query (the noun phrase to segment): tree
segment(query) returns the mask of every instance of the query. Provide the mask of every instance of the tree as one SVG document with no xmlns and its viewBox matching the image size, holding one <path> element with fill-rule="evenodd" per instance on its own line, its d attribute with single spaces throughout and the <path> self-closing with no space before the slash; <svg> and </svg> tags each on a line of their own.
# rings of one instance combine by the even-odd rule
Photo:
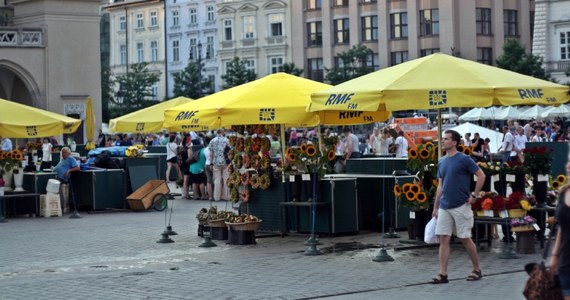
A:
<svg viewBox="0 0 570 300">
<path fill-rule="evenodd" d="M 496 62 L 498 67 L 537 78 L 546 80 L 550 80 L 550 76 L 542 66 L 543 62 L 542 57 L 530 53 L 526 53 L 524 46 L 516 39 L 507 39 L 503 46 L 503 54 L 497 58 Z"/>
<path fill-rule="evenodd" d="M 129 72 L 124 75 L 117 76 L 114 82 L 119 88 L 112 100 L 113 101 L 113 105 L 111 109 L 111 117 L 115 117 L 123 115 L 130 112 L 138 110 L 156 103 L 156 95 L 153 94 L 151 87 L 160 80 L 160 72 L 152 72 L 147 69 L 148 63 L 144 62 L 143 63 L 133 64 L 131 67 Z"/>
<path fill-rule="evenodd" d="M 113 100 L 113 91 L 112 89 L 114 84 L 113 79 L 113 75 L 111 70 L 107 61 L 102 61 L 101 68 L 101 92 L 102 114 L 102 118 L 103 122 L 108 122 L 110 118 L 110 114 L 109 107 Z"/>
<path fill-rule="evenodd" d="M 337 54 L 339 61 L 342 64 L 331 69 L 324 68 L 326 72 L 325 81 L 329 82 L 330 84 L 335 85 L 369 73 L 373 71 L 373 66 L 368 65 L 368 61 L 373 54 L 372 50 L 363 45 L 356 45 L 347 51 L 343 52 Z"/>
<path fill-rule="evenodd" d="M 174 74 L 174 87 L 173 91 L 175 97 L 182 96 L 194 99 L 198 99 L 208 94 L 212 93 L 210 80 L 206 77 L 202 75 L 202 71 L 203 65 L 202 66 L 197 62 L 189 62 L 186 68 L 183 70 Z"/>
<path fill-rule="evenodd" d="M 286 63 L 282 65 L 278 68 L 279 73 L 280 72 L 282 72 L 296 76 L 299 76 L 303 74 L 304 70 L 302 69 L 297 68 L 295 64 L 293 63 Z"/>
<path fill-rule="evenodd" d="M 225 81 L 224 88 L 229 88 L 243 84 L 248 82 L 253 81 L 257 78 L 257 74 L 252 70 L 247 69 L 247 62 L 237 57 L 235 57 L 229 65 L 226 74 L 220 77 Z"/>
</svg>

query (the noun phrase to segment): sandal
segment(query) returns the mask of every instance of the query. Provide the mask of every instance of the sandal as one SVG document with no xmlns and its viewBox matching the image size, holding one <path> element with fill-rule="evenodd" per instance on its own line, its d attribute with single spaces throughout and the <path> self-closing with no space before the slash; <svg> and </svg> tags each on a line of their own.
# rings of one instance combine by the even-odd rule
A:
<svg viewBox="0 0 570 300">
<path fill-rule="evenodd" d="M 478 271 L 474 270 L 468 275 L 469 276 L 465 279 L 468 281 L 475 281 L 480 280 L 483 276 L 481 270 Z"/>
<path fill-rule="evenodd" d="M 434 284 L 441 284 L 448 283 L 448 275 L 438 274 L 436 277 L 432 278 L 431 283 Z"/>
</svg>

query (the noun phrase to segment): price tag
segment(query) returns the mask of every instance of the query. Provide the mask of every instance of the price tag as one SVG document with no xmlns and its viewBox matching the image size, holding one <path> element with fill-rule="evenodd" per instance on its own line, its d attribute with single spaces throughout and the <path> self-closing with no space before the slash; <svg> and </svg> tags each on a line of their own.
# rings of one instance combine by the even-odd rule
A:
<svg viewBox="0 0 570 300">
<path fill-rule="evenodd" d="M 499 175 L 493 175 L 492 177 L 492 181 L 494 181 L 495 182 L 500 180 Z"/>
<path fill-rule="evenodd" d="M 507 218 L 508 216 L 508 210 L 502 210 L 499 212 L 499 216 L 502 218 Z"/>
<path fill-rule="evenodd" d="M 295 182 L 295 176 L 294 175 L 290 175 L 289 177 L 289 181 L 291 182 Z"/>
<path fill-rule="evenodd" d="M 415 219 L 415 212 L 414 211 L 410 211 L 409 214 L 409 219 Z"/>
<path fill-rule="evenodd" d="M 540 226 L 539 228 L 538 224 L 534 223 L 536 224 L 532 224 L 532 225 L 536 231 L 539 231 L 540 230 Z"/>
<path fill-rule="evenodd" d="M 489 217 L 493 217 L 493 211 L 491 210 L 484 210 L 484 216 Z"/>
<path fill-rule="evenodd" d="M 549 178 L 548 175 L 540 174 L 542 175 L 538 175 L 538 181 L 541 182 L 547 182 Z"/>
<path fill-rule="evenodd" d="M 515 175 L 511 174 L 507 174 L 509 175 L 506 175 L 506 181 L 509 182 L 514 182 L 516 181 L 515 177 L 516 179 Z"/>
<path fill-rule="evenodd" d="M 310 174 L 302 174 L 302 181 L 308 181 L 312 180 L 310 178 Z"/>
<path fill-rule="evenodd" d="M 286 178 L 287 177 L 283 176 L 280 178 L 282 179 L 282 183 L 286 183 Z"/>
</svg>

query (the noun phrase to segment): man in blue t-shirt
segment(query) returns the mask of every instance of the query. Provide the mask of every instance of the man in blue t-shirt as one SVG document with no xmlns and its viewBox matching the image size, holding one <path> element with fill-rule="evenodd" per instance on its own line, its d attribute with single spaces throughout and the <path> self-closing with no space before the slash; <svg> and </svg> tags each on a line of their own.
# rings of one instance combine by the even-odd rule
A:
<svg viewBox="0 0 570 300">
<path fill-rule="evenodd" d="M 75 158 L 71 156 L 71 152 L 68 147 L 64 147 L 61 151 L 61 158 L 59 162 L 54 169 L 57 174 L 57 178 L 61 181 L 65 183 L 69 182 L 70 173 L 75 171 L 79 171 L 80 167 Z"/>
<path fill-rule="evenodd" d="M 473 266 L 473 270 L 466 279 L 470 281 L 481 280 L 482 274 L 479 264 L 476 246 L 471 239 L 471 232 L 474 222 L 473 213 L 471 209 L 471 204 L 480 192 L 485 180 L 485 174 L 476 164 L 471 157 L 457 151 L 457 147 L 460 143 L 461 137 L 459 133 L 453 130 L 446 130 L 442 138 L 441 145 L 447 154 L 438 163 L 438 177 L 439 183 L 437 188 L 433 214 L 437 219 L 436 231 L 440 244 L 439 248 L 440 268 L 439 274 L 431 280 L 433 284 L 448 283 L 448 261 L 450 253 L 450 244 L 451 236 L 454 230 L 468 252 Z M 470 185 L 473 175 L 477 176 L 475 191 L 470 194 Z"/>
</svg>

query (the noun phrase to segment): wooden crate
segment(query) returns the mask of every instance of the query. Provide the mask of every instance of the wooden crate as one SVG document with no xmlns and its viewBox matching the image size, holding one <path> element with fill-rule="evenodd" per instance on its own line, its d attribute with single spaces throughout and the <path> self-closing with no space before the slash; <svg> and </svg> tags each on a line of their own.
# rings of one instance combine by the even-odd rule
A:
<svg viewBox="0 0 570 300">
<path fill-rule="evenodd" d="M 131 209 L 136 210 L 145 210 L 151 207 L 153 203 L 153 198 L 158 194 L 167 195 L 170 191 L 165 181 L 161 180 L 150 180 L 127 197 L 127 201 Z"/>
</svg>

